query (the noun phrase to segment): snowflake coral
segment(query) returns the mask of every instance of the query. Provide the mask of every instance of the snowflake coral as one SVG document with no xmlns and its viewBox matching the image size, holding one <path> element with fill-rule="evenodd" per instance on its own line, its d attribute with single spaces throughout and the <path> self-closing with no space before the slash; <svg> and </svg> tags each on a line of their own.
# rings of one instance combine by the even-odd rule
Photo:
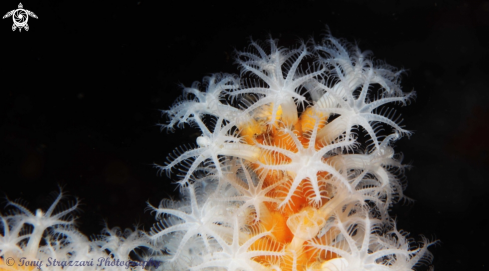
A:
<svg viewBox="0 0 489 271">
<path fill-rule="evenodd" d="M 406 93 L 401 90 L 400 79 L 402 71 L 385 64 L 373 61 L 368 52 L 362 52 L 355 46 L 335 38 L 328 33 L 320 43 L 308 42 L 291 49 L 279 47 L 276 40 L 270 39 L 264 45 L 252 40 L 250 51 L 236 53 L 236 62 L 241 70 L 240 75 L 215 74 L 205 78 L 203 86 L 198 83 L 184 89 L 184 95 L 168 110 L 163 111 L 170 120 L 161 126 L 170 130 L 188 123 L 202 130 L 196 148 L 176 150 L 165 165 L 156 165 L 159 169 L 170 173 L 174 169 L 180 172 L 178 181 L 183 197 L 183 201 L 165 201 L 158 208 L 151 206 L 160 221 L 152 230 L 149 238 L 165 252 L 161 258 L 164 270 L 410 270 L 420 264 L 432 260 L 427 248 L 431 243 L 425 239 L 419 244 L 414 244 L 405 233 L 398 231 L 387 209 L 404 197 L 401 179 L 404 167 L 393 149 L 393 142 L 408 134 L 394 110 L 385 108 L 386 104 L 408 104 L 415 96 L 414 92 Z"/>
</svg>

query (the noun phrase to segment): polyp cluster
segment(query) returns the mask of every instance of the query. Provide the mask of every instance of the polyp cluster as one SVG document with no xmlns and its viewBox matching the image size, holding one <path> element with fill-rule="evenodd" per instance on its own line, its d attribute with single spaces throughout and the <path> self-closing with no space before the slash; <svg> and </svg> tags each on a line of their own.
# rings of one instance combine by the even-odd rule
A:
<svg viewBox="0 0 489 271">
<path fill-rule="evenodd" d="M 175 174 L 182 196 L 182 201 L 163 200 L 158 207 L 149 206 L 159 220 L 150 231 L 150 238 L 162 251 L 163 270 L 411 270 L 421 263 L 431 261 L 431 255 L 426 249 L 431 243 L 425 239 L 417 244 L 396 227 L 388 212 L 389 207 L 403 198 L 403 168 L 400 155 L 396 155 L 392 147 L 394 142 L 410 132 L 404 129 L 396 112 L 384 105 L 405 105 L 416 96 L 414 92 L 404 93 L 399 86 L 402 71 L 372 59 L 369 53 L 327 34 L 320 44 L 311 41 L 290 49 L 278 47 L 277 41 L 270 39 L 263 45 L 252 40 L 249 51 L 237 52 L 236 61 L 240 69 L 240 75 L 216 74 L 204 78 L 203 84 L 195 83 L 183 90 L 183 94 L 169 110 L 163 111 L 170 120 L 161 126 L 170 130 L 190 125 L 202 131 L 194 147 L 180 147 L 173 152 L 165 165 L 158 165 L 159 170 Z"/>
</svg>

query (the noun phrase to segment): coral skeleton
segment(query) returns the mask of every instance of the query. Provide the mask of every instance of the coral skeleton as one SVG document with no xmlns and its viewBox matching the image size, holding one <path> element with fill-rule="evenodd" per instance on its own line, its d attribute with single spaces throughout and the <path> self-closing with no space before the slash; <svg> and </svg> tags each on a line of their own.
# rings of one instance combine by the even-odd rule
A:
<svg viewBox="0 0 489 271">
<path fill-rule="evenodd" d="M 201 131 L 193 147 L 178 147 L 163 164 L 155 164 L 159 171 L 175 177 L 181 200 L 164 199 L 157 206 L 148 202 L 148 208 L 157 220 L 149 232 L 114 229 L 106 229 L 100 237 L 89 240 L 74 228 L 72 214 L 78 206 L 76 202 L 62 211 L 53 212 L 62 197 L 61 192 L 49 210 L 32 213 L 20 204 L 8 202 L 16 211 L 1 217 L 0 270 L 25 270 L 7 264 L 8 259 L 27 259 L 47 262 L 48 256 L 60 261 L 87 260 L 103 257 L 124 262 L 152 261 L 159 264 L 144 266 L 114 266 L 39 268 L 44 270 L 196 270 L 260 271 L 265 270 L 299 271 L 304 270 L 338 271 L 385 270 L 412 270 L 431 263 L 432 256 L 428 249 L 432 242 L 423 237 L 419 243 L 397 228 L 389 213 L 390 206 L 406 198 L 402 156 L 394 152 L 394 143 L 402 137 L 412 133 L 405 129 L 398 114 L 385 105 L 407 105 L 415 96 L 414 92 L 405 93 L 400 88 L 400 78 L 403 71 L 373 59 L 370 52 L 361 52 L 357 46 L 335 38 L 328 31 L 319 44 L 313 41 L 300 42 L 296 48 L 279 48 L 278 41 L 271 38 L 264 43 L 252 40 L 249 50 L 236 53 L 236 63 L 241 71 L 239 75 L 220 73 L 211 75 L 183 89 L 183 95 L 167 110 L 161 111 L 169 120 L 160 127 L 169 131 L 191 125 Z"/>
</svg>

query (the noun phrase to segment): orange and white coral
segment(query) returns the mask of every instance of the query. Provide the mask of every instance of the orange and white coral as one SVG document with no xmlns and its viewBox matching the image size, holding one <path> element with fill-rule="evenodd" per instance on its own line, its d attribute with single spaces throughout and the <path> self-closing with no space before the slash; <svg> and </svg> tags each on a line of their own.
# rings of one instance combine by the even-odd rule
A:
<svg viewBox="0 0 489 271">
<path fill-rule="evenodd" d="M 431 255 L 426 249 L 431 243 L 425 239 L 417 245 L 396 227 L 388 212 L 389 207 L 404 197 L 402 181 L 403 165 L 391 146 L 398 138 L 411 133 L 404 129 L 394 110 L 384 108 L 386 104 L 406 104 L 415 96 L 415 92 L 403 93 L 399 82 L 402 71 L 371 59 L 369 54 L 328 34 L 320 44 L 310 42 L 291 49 L 277 47 L 277 41 L 270 39 L 264 46 L 252 40 L 252 51 L 237 52 L 236 61 L 241 70 L 240 75 L 216 74 L 204 78 L 204 84 L 194 83 L 170 109 L 163 111 L 170 120 L 161 127 L 171 130 L 189 124 L 201 130 L 202 135 L 197 138 L 195 148 L 178 148 L 159 169 L 168 173 L 176 171 L 183 201 L 163 201 L 159 207 L 149 206 L 157 215 L 159 222 L 152 228 L 149 238 L 165 252 L 159 258 L 163 263 L 164 270 L 411 270 L 419 264 L 431 260 Z"/>
<path fill-rule="evenodd" d="M 334 271 L 391 270 L 412 270 L 418 265 L 430 262 L 432 257 L 427 248 L 432 243 L 424 238 L 417 244 L 396 227 L 388 212 L 390 206 L 404 198 L 402 178 L 404 168 L 399 155 L 394 152 L 393 143 L 410 132 L 405 130 L 394 110 L 384 108 L 386 104 L 406 104 L 415 96 L 414 92 L 403 93 L 399 82 L 402 71 L 372 60 L 369 54 L 328 34 L 321 43 L 302 43 L 295 49 L 278 48 L 276 40 L 269 40 L 265 46 L 252 40 L 252 50 L 237 53 L 236 61 L 241 70 L 240 75 L 216 74 L 204 78 L 204 84 L 195 83 L 183 90 L 183 96 L 168 110 L 163 111 L 170 120 L 161 127 L 171 130 L 190 124 L 202 131 L 193 148 L 181 147 L 175 150 L 165 165 L 156 166 L 169 174 L 175 171 L 182 198 L 178 201 L 164 199 L 158 206 L 148 205 L 158 221 L 148 233 L 137 230 L 106 229 L 102 235 L 90 240 L 74 227 L 72 212 L 77 209 L 77 200 L 66 209 L 57 209 L 62 197 L 61 191 L 48 211 L 37 210 L 35 214 L 18 203 L 8 202 L 13 209 L 9 215 L 0 215 L 0 270 L 140 270 L 213 270 L 246 271 L 275 270 L 290 271 L 311 270 Z M 119 265 L 96 265 L 99 259 L 123 263 Z M 12 265 L 24 259 L 39 266 Z M 93 263 L 88 266 L 70 266 L 75 262 Z M 63 263 L 53 267 L 49 259 Z"/>
</svg>

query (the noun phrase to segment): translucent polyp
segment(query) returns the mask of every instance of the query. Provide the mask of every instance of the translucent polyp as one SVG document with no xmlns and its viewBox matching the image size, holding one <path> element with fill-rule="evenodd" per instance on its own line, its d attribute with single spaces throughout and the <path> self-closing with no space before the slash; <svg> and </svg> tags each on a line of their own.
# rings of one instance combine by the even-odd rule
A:
<svg viewBox="0 0 489 271">
<path fill-rule="evenodd" d="M 325 223 L 325 219 L 321 216 L 316 208 L 308 206 L 301 211 L 289 217 L 287 221 L 287 225 L 290 230 L 294 235 L 296 237 L 304 240 L 305 241 L 314 238 L 318 233 L 321 228 Z"/>
</svg>

